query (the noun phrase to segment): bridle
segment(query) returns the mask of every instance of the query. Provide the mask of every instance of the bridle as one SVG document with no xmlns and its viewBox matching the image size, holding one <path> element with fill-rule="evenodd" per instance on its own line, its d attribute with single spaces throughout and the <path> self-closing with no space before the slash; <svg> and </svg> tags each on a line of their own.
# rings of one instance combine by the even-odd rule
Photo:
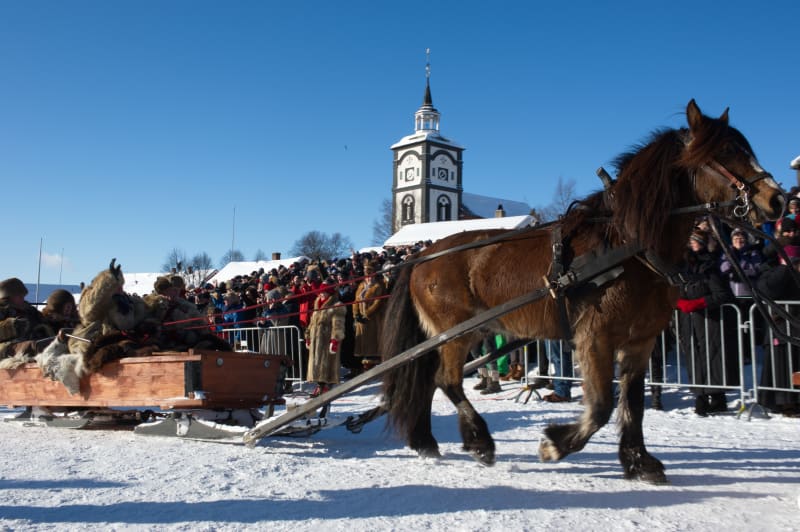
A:
<svg viewBox="0 0 800 532">
<path fill-rule="evenodd" d="M 701 168 L 728 180 L 733 188 L 737 189 L 737 195 L 733 203 L 733 214 L 736 218 L 743 219 L 748 215 L 752 207 L 750 201 L 752 186 L 759 181 L 765 179 L 774 177 L 769 173 L 763 170 L 748 178 L 738 177 L 731 172 L 723 165 L 713 158 L 709 163 L 705 165 Z"/>
</svg>

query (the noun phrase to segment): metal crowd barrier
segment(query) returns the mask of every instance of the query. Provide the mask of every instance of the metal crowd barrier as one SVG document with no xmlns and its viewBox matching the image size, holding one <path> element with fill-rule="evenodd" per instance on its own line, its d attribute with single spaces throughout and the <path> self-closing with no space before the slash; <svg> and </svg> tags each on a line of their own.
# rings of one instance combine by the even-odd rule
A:
<svg viewBox="0 0 800 532">
<path fill-rule="evenodd" d="M 763 410 L 764 393 L 800 394 L 800 387 L 792 386 L 792 374 L 800 370 L 792 359 L 798 355 L 798 347 L 776 343 L 774 334 L 767 326 L 751 298 L 738 298 L 737 303 L 725 304 L 720 309 L 699 313 L 693 325 L 689 323 L 692 317 L 676 310 L 670 325 L 659 337 L 651 357 L 646 385 L 689 390 L 702 389 L 704 393 L 726 392 L 738 394 L 740 415 L 747 410 L 749 419 L 755 409 Z M 533 378 L 559 379 L 582 383 L 576 358 L 564 341 L 537 340 L 524 347 L 525 385 Z M 800 316 L 800 301 L 781 301 L 781 305 L 790 313 Z M 538 375 L 529 371 L 534 365 L 539 367 Z M 784 333 L 791 334 L 788 324 L 784 324 Z M 778 370 L 769 372 L 769 367 Z"/>
<path fill-rule="evenodd" d="M 279 327 L 260 328 L 256 327 L 223 329 L 221 333 L 226 341 L 232 345 L 235 351 L 285 355 L 292 359 L 293 365 L 287 371 L 287 381 L 301 381 L 305 380 L 304 340 L 300 330 L 297 326 L 277 326 Z"/>
</svg>

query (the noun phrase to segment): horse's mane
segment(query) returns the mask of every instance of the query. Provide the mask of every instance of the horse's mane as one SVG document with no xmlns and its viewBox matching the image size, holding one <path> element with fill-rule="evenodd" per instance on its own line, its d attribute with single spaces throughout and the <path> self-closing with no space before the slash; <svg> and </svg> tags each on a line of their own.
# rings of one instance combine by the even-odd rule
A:
<svg viewBox="0 0 800 532">
<path fill-rule="evenodd" d="M 722 151 L 725 143 L 734 143 L 752 153 L 749 143 L 736 129 L 728 126 L 727 119 L 716 119 L 705 116 L 690 133 L 688 129 L 657 129 L 646 140 L 613 159 L 618 178 L 612 188 L 613 199 L 603 192 L 597 192 L 576 203 L 575 208 L 570 209 L 562 219 L 564 234 L 573 234 L 577 231 L 593 234 L 598 240 L 613 244 L 636 240 L 646 249 L 658 251 L 666 241 L 674 236 L 668 227 L 672 210 L 695 200 L 692 181 L 696 170 L 711 160 Z M 610 223 L 598 223 L 591 218 L 610 218 Z"/>
<path fill-rule="evenodd" d="M 646 249 L 657 249 L 663 237 L 671 212 L 680 202 L 680 180 L 684 178 L 684 184 L 688 185 L 688 173 L 685 167 L 678 164 L 685 147 L 686 130 L 667 129 L 654 131 L 647 141 L 618 156 L 613 162 L 617 172 L 617 181 L 614 187 L 614 205 L 612 217 L 612 224 L 621 237 L 627 240 L 634 238 Z"/>
<path fill-rule="evenodd" d="M 563 218 L 565 234 L 571 234 L 578 230 L 587 235 L 586 228 L 600 240 L 615 244 L 631 240 L 634 235 L 645 248 L 657 249 L 672 210 L 680 199 L 676 181 L 685 170 L 676 165 L 684 148 L 683 136 L 686 132 L 670 129 L 654 131 L 647 141 L 633 147 L 612 161 L 617 171 L 617 180 L 613 187 L 613 200 L 602 192 L 596 192 L 577 203 Z M 610 219 L 610 223 L 598 223 L 589 220 L 598 217 Z"/>
</svg>

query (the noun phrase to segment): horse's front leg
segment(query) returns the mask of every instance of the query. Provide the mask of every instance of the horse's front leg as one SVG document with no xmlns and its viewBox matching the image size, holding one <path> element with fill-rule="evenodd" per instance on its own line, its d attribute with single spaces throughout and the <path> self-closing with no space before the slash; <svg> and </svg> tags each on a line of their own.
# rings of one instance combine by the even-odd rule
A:
<svg viewBox="0 0 800 532">
<path fill-rule="evenodd" d="M 542 461 L 556 461 L 582 449 L 593 434 L 608 422 L 613 409 L 613 394 L 612 389 L 614 370 L 612 347 L 597 337 L 591 338 L 585 337 L 584 341 L 576 341 L 575 355 L 580 358 L 584 381 L 584 411 L 577 422 L 566 424 L 551 424 L 545 430 L 539 446 L 539 456 Z"/>
<path fill-rule="evenodd" d="M 442 351 L 440 371 L 437 377 L 437 384 L 456 407 L 459 420 L 459 427 L 462 438 L 464 450 L 468 451 L 477 461 L 484 465 L 491 466 L 495 464 L 495 445 L 484 419 L 479 415 L 465 395 L 463 388 L 463 368 L 464 360 L 463 349 L 468 348 L 469 343 L 451 342 Z"/>
<path fill-rule="evenodd" d="M 642 427 L 644 414 L 645 372 L 654 344 L 654 340 L 648 340 L 620 351 L 620 397 L 618 407 L 618 420 L 620 431 L 619 456 L 626 479 L 635 479 L 657 484 L 664 484 L 668 483 L 663 464 L 648 452 L 645 446 Z"/>
</svg>

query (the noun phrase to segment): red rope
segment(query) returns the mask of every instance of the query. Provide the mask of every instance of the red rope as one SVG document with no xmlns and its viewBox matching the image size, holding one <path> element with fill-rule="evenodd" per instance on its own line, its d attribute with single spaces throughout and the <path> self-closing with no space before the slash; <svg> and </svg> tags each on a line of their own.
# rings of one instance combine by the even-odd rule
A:
<svg viewBox="0 0 800 532">
<path fill-rule="evenodd" d="M 313 302 L 317 295 L 325 291 L 349 284 L 360 284 L 360 281 L 379 275 L 383 275 L 383 271 L 355 278 L 340 283 L 332 284 L 325 284 L 319 288 L 310 290 L 299 294 L 292 294 L 286 297 L 273 301 L 281 303 L 298 299 L 309 299 L 309 302 Z M 244 311 L 266 307 L 270 303 L 261 303 L 240 308 L 233 311 L 224 311 L 199 317 L 162 323 L 164 327 L 193 322 L 204 321 L 204 324 L 192 327 L 186 327 L 186 330 L 206 328 L 212 326 L 223 325 L 220 323 L 213 323 L 206 321 L 211 317 L 218 318 L 226 315 Z M 374 301 L 389 298 L 388 294 L 385 295 L 366 299 L 357 299 L 352 302 L 334 305 L 326 308 L 334 308 L 344 306 L 349 306 L 358 303 Z M 309 308 L 307 311 L 276 315 L 275 318 L 284 318 L 298 316 L 306 313 L 311 314 L 318 309 Z M 264 316 L 252 319 L 223 323 L 226 325 L 235 325 L 245 323 L 251 323 L 263 320 Z"/>
</svg>

